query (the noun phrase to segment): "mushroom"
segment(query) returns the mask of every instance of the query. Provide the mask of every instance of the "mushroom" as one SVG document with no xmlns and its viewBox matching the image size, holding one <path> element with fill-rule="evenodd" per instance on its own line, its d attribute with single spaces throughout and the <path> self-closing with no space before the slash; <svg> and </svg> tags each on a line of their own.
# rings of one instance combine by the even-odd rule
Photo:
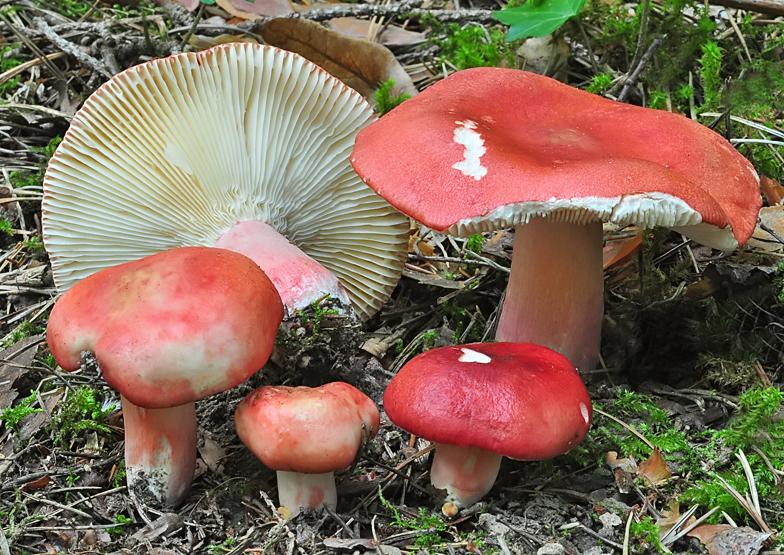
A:
<svg viewBox="0 0 784 555">
<path fill-rule="evenodd" d="M 529 72 L 497 68 L 478 68 L 460 71 L 426 89 L 359 133 L 351 162 L 362 179 L 395 207 L 432 229 L 464 237 L 477 233 L 516 226 L 510 278 L 496 336 L 497 340 L 538 343 L 563 353 L 581 371 L 593 370 L 598 358 L 603 307 L 602 222 L 670 227 L 705 245 L 727 251 L 745 243 L 753 231 L 761 202 L 757 176 L 751 164 L 718 134 L 680 115 L 614 102 Z"/>
<path fill-rule="evenodd" d="M 58 364 L 66 371 L 78 370 L 82 351 L 92 351 L 108 384 L 121 393 L 125 430 L 125 456 L 129 490 L 144 501 L 176 507 L 189 491 L 196 463 L 196 426 L 195 401 L 238 385 L 260 369 L 269 358 L 284 311 L 275 287 L 255 263 L 243 255 L 223 249 L 186 246 L 99 271 L 71 287 L 55 304 L 47 325 L 47 342 Z"/>
<path fill-rule="evenodd" d="M 408 220 L 361 182 L 352 169 L 348 159 L 356 133 L 374 119 L 372 108 L 359 94 L 297 54 L 258 44 L 230 43 L 197 53 L 185 53 L 144 63 L 116 75 L 91 96 L 76 115 L 48 167 L 44 180 L 43 231 L 57 289 L 63 291 L 98 270 L 180 246 L 216 246 L 240 252 L 257 262 L 277 286 L 289 315 L 328 294 L 352 304 L 361 319 L 367 319 L 385 303 L 399 278 L 407 251 Z"/>
<path fill-rule="evenodd" d="M 341 382 L 333 382 L 316 388 L 302 387 L 268 386 L 255 390 L 240 403 L 235 414 L 235 424 L 238 436 L 265 465 L 277 472 L 280 505 L 295 515 L 303 509 L 318 508 L 324 505 L 334 509 L 337 503 L 334 473 L 350 466 L 365 441 L 375 436 L 379 428 L 380 415 L 376 406 L 368 397 L 351 385 Z"/>
<path fill-rule="evenodd" d="M 498 342 L 437 348 L 418 355 L 406 364 L 390 382 L 384 394 L 384 410 L 393 423 L 404 430 L 438 444 L 431 468 L 431 482 L 434 487 L 447 490 L 447 502 L 462 508 L 478 501 L 490 490 L 497 476 L 503 456 L 520 460 L 544 460 L 566 453 L 584 439 L 590 424 L 592 407 L 587 390 L 575 368 L 564 356 L 548 348 L 533 344 Z"/>
</svg>

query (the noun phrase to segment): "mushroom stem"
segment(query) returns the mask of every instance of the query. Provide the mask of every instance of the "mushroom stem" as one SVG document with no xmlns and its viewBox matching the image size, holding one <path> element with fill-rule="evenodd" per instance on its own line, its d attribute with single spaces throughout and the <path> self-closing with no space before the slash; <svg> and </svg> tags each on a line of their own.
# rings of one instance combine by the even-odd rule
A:
<svg viewBox="0 0 784 555">
<path fill-rule="evenodd" d="M 338 299 L 347 307 L 351 306 L 347 291 L 332 272 L 306 254 L 268 223 L 251 220 L 238 223 L 220 237 L 214 246 L 234 251 L 244 255 L 256 262 L 274 284 L 280 295 L 289 315 L 308 306 L 313 302 L 327 295 Z"/>
<path fill-rule="evenodd" d="M 194 402 L 165 409 L 147 409 L 131 403 L 125 396 L 121 396 L 125 429 L 125 457 L 128 488 L 141 501 L 148 502 L 154 497 L 154 504 L 164 504 L 170 507 L 177 506 L 189 491 L 195 470 L 197 450 L 196 446 L 197 426 Z"/>
<path fill-rule="evenodd" d="M 516 227 L 511 273 L 495 339 L 500 341 L 532 343 L 548 347 L 566 356 L 579 371 L 589 371 L 595 368 L 599 354 L 603 308 L 602 225 L 599 221 L 586 224 L 553 222 L 543 218 L 532 218 L 529 223 Z"/>
<path fill-rule="evenodd" d="M 334 472 L 311 474 L 283 471 L 277 471 L 279 501 L 281 506 L 290 510 L 294 517 L 303 509 L 319 508 L 324 504 L 333 509 L 337 506 L 337 497 Z"/>
<path fill-rule="evenodd" d="M 473 504 L 483 497 L 492 487 L 499 472 L 502 455 L 477 447 L 466 447 L 443 444 L 439 444 L 434 457 L 431 469 L 431 484 L 438 489 L 444 489 L 448 492 L 446 502 L 452 502 L 459 508 Z"/>
</svg>

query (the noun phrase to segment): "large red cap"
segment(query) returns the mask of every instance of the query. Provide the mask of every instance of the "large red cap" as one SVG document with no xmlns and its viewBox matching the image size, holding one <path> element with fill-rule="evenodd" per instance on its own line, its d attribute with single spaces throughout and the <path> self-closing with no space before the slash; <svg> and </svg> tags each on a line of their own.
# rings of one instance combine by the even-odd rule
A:
<svg viewBox="0 0 784 555">
<path fill-rule="evenodd" d="M 276 386 L 265 386 L 254 391 L 241 402 L 235 413 L 235 423 L 238 436 L 261 461 L 271 469 L 293 472 L 319 474 L 345 469 L 352 463 L 365 437 L 372 438 L 378 432 L 380 421 L 379 411 L 371 399 L 351 385 L 341 382 L 333 382 L 317 388 Z"/>
<path fill-rule="evenodd" d="M 282 302 L 273 284 L 252 260 L 233 251 L 204 247 L 186 247 L 172 250 L 100 271 L 77 283 L 59 299 L 52 311 L 47 330 L 48 343 L 53 356 L 65 370 L 72 371 L 79 367 L 81 351 L 93 351 L 107 382 L 136 405 L 148 408 L 167 408 L 191 402 L 238 385 L 263 366 L 269 357 L 283 314 Z"/>
<path fill-rule="evenodd" d="M 650 227 L 657 225 L 672 227 L 704 244 L 727 249 L 744 243 L 753 231 L 761 202 L 757 175 L 750 163 L 719 135 L 683 116 L 611 101 L 536 74 L 502 68 L 476 68 L 455 73 L 415 96 L 358 133 L 351 162 L 362 179 L 395 207 L 429 227 L 462 236 L 527 223 L 531 217 L 552 215 L 558 219 L 578 223 L 599 220 Z"/>
<path fill-rule="evenodd" d="M 523 343 L 497 342 L 446 347 L 430 350 L 409 361 L 391 381 L 384 394 L 384 409 L 391 420 L 399 427 L 433 442 L 466 447 L 477 447 L 519 460 L 538 460 L 550 458 L 567 452 L 584 438 L 590 425 L 592 407 L 589 395 L 580 377 L 566 357 L 546 347 Z"/>
</svg>

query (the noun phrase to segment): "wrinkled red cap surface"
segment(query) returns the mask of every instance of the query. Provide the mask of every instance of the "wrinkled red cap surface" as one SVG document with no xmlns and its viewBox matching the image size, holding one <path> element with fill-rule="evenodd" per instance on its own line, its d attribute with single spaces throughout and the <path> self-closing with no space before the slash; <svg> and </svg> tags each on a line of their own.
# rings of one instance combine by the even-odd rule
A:
<svg viewBox="0 0 784 555">
<path fill-rule="evenodd" d="M 334 382 L 316 388 L 276 386 L 265 386 L 254 391 L 241 402 L 235 413 L 235 423 L 238 436 L 261 461 L 271 469 L 303 473 L 325 473 L 345 469 L 352 463 L 362 443 L 363 433 L 372 439 L 378 431 L 380 422 L 379 411 L 371 399 L 351 385 L 341 382 Z"/>
<path fill-rule="evenodd" d="M 434 442 L 466 447 L 473 446 L 521 460 L 538 460 L 550 458 L 567 452 L 584 438 L 590 425 L 592 406 L 587 390 L 572 364 L 562 355 L 545 347 L 523 343 L 497 342 L 446 347 L 430 350 L 409 361 L 390 382 L 384 394 L 384 409 L 391 420 L 400 428 Z M 489 362 L 459 361 L 482 358 L 481 354 L 490 358 Z"/>
<path fill-rule="evenodd" d="M 148 408 L 167 408 L 191 402 L 238 385 L 263 366 L 269 358 L 283 313 L 282 302 L 273 284 L 254 262 L 245 256 L 227 250 L 205 247 L 185 247 L 171 250 L 95 273 L 75 285 L 60 298 L 52 311 L 47 328 L 48 345 L 57 362 L 67 371 L 79 369 L 81 351 L 92 351 L 99 363 L 106 381 L 136 405 Z"/>
<path fill-rule="evenodd" d="M 724 229 L 729 223 L 739 244 L 743 244 L 753 231 L 761 202 L 756 173 L 750 163 L 718 134 L 682 116 L 611 101 L 536 74 L 502 68 L 477 68 L 456 72 L 407 101 L 358 133 L 351 163 L 365 182 L 396 208 L 435 230 L 444 230 L 461 220 L 483 216 L 492 210 L 513 203 L 594 197 L 606 198 L 643 193 L 661 192 L 679 198 L 701 214 L 704 222 Z M 478 158 L 487 173 L 478 180 L 452 166 L 464 160 L 465 145 L 456 140 L 455 131 L 467 121 L 482 138 L 485 152 Z"/>
</svg>

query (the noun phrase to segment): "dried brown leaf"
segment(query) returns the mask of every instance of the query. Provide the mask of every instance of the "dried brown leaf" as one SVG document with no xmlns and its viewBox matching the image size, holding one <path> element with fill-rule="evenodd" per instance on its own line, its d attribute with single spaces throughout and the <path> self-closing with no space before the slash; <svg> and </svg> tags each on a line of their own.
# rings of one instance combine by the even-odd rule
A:
<svg viewBox="0 0 784 555">
<path fill-rule="evenodd" d="M 633 458 L 619 459 L 616 452 L 611 451 L 607 453 L 606 462 L 613 472 L 619 492 L 628 493 L 634 488 L 634 480 L 638 471 L 637 465 Z"/>
<path fill-rule="evenodd" d="M 234 16 L 249 20 L 258 19 L 264 17 L 273 17 L 290 14 L 296 11 L 292 2 L 288 0 L 255 0 L 253 3 L 246 0 L 217 0 L 217 5 Z"/>
<path fill-rule="evenodd" d="M 371 99 L 375 90 L 379 84 L 393 78 L 396 84 L 393 94 L 407 93 L 414 95 L 417 91 L 411 79 L 389 50 L 381 44 L 345 37 L 310 20 L 292 19 L 274 19 L 261 26 L 261 34 L 268 44 L 297 53 L 318 65 L 360 93 L 367 99 Z"/>
<path fill-rule="evenodd" d="M 657 447 L 648 459 L 639 464 L 638 476 L 642 477 L 649 481 L 654 486 L 658 486 L 666 483 L 672 476 L 665 460 Z"/>
<path fill-rule="evenodd" d="M 329 20 L 329 24 L 331 29 L 347 37 L 357 39 L 363 40 L 367 39 L 371 24 L 370 20 L 351 17 L 343 17 Z M 424 34 L 407 30 L 395 25 L 391 25 L 382 32 L 378 38 L 378 42 L 384 45 L 406 45 L 419 43 L 424 40 Z"/>
<path fill-rule="evenodd" d="M 784 238 L 784 205 L 778 204 L 774 206 L 763 207 L 759 214 L 759 221 L 780 236 Z M 750 247 L 771 252 L 776 252 L 782 250 L 782 244 L 778 242 L 775 238 L 758 224 L 752 236 L 746 244 Z"/>
<path fill-rule="evenodd" d="M 35 347 L 27 347 L 42 340 L 42 335 L 36 335 L 22 340 L 10 347 L 0 352 L 0 360 L 7 361 L 0 366 L 0 387 L 0 411 L 7 408 L 11 407 L 18 394 L 17 390 L 13 388 L 15 381 L 28 372 L 25 366 L 29 366 L 32 362 L 37 351 Z"/>
<path fill-rule="evenodd" d="M 749 527 L 735 527 L 728 525 L 700 525 L 686 535 L 699 539 L 708 550 L 711 555 L 757 555 L 763 544 L 772 534 L 757 531 Z"/>
<path fill-rule="evenodd" d="M 769 205 L 781 204 L 784 197 L 784 187 L 775 179 L 770 178 L 764 175 L 760 175 L 760 186 L 763 193 L 767 199 Z"/>
</svg>

